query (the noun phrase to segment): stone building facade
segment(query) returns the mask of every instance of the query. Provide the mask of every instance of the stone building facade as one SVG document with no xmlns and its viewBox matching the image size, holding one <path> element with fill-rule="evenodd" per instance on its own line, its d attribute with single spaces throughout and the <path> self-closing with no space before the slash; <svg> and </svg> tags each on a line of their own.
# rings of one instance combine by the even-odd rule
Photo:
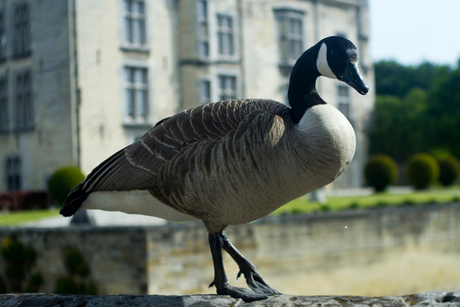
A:
<svg viewBox="0 0 460 307">
<path fill-rule="evenodd" d="M 360 65 L 364 78 L 372 86 L 368 96 L 361 96 L 335 80 L 319 79 L 318 88 L 322 96 L 348 116 L 357 133 L 358 147 L 354 162 L 334 185 L 338 187 L 358 187 L 361 183 L 362 166 L 366 156 L 366 131 L 374 100 L 372 63 L 368 47 L 369 32 L 367 0 L 103 0 L 99 1 L 87 0 L 1 0 L 0 5 L 0 192 L 11 190 L 41 190 L 46 188 L 47 179 L 57 167 L 67 164 L 78 165 L 87 174 L 108 156 L 138 138 L 157 121 L 178 111 L 208 102 L 234 98 L 268 98 L 285 102 L 289 75 L 296 58 L 306 49 L 324 37 L 331 35 L 342 35 L 354 42 L 360 50 Z"/>
</svg>

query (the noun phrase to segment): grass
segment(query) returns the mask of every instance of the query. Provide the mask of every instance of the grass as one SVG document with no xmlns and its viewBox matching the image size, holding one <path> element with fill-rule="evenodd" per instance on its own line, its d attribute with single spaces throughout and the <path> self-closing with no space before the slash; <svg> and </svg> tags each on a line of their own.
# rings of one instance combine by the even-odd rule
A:
<svg viewBox="0 0 460 307">
<path fill-rule="evenodd" d="M 273 214 L 285 214 L 308 213 L 322 211 L 337 211 L 345 209 L 362 209 L 374 207 L 383 207 L 401 205 L 411 205 L 431 203 L 445 203 L 460 200 L 460 189 L 456 188 L 450 189 L 436 189 L 424 191 L 418 191 L 406 194 L 397 194 L 381 193 L 364 196 L 330 197 L 327 198 L 327 204 L 321 204 L 309 201 L 307 197 L 303 197 L 296 199 L 276 210 Z"/>
<path fill-rule="evenodd" d="M 28 211 L 17 211 L 6 213 L 0 213 L 0 226 L 17 226 L 23 223 L 50 217 L 58 216 L 59 212 L 59 209 L 53 209 L 32 210 Z"/>
</svg>

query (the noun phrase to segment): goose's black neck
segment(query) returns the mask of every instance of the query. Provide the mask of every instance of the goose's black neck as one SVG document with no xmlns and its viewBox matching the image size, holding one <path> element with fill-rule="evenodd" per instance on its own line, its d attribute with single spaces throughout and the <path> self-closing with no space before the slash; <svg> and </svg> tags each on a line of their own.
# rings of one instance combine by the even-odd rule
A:
<svg viewBox="0 0 460 307">
<path fill-rule="evenodd" d="M 298 123 L 308 108 L 318 104 L 325 104 L 325 101 L 321 99 L 316 89 L 316 80 L 320 75 L 316 63 L 320 45 L 316 45 L 304 52 L 304 53 L 295 64 L 291 73 L 288 94 L 288 98 L 291 109 L 291 115 L 292 121 L 296 124 Z"/>
</svg>

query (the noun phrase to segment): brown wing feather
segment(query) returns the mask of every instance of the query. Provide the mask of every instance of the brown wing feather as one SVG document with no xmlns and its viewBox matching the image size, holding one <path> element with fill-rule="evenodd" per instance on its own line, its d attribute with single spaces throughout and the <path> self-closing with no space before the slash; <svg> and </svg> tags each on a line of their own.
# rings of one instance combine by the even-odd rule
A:
<svg viewBox="0 0 460 307">
<path fill-rule="evenodd" d="M 221 106 L 232 120 L 230 125 L 235 125 L 236 128 L 229 129 L 226 134 L 222 134 L 217 138 L 212 138 L 212 132 L 204 133 L 194 125 L 192 129 L 203 133 L 196 136 L 202 139 L 183 148 L 175 157 L 160 170 L 159 176 L 155 178 L 155 189 L 149 191 L 159 199 L 167 199 L 176 210 L 201 218 L 206 214 L 207 204 L 196 201 L 189 201 L 195 197 L 190 195 L 190 189 L 193 189 L 194 184 L 201 185 L 208 180 L 207 174 L 218 168 L 226 170 L 222 174 L 234 174 L 236 165 L 243 156 L 254 162 L 253 168 L 258 169 L 253 155 L 257 152 L 254 148 L 268 142 L 267 138 L 273 138 L 270 133 L 275 121 L 283 121 L 280 116 L 285 116 L 289 108 L 276 104 L 277 108 L 269 109 L 273 105 L 243 104 L 235 105 L 234 110 L 227 104 L 222 103 Z M 202 198 L 212 202 L 212 191 L 205 195 L 198 195 L 202 190 L 197 187 L 196 199 Z M 221 184 L 232 184 L 223 177 Z M 205 127 L 207 123 L 203 121 L 201 128 Z M 212 121 L 216 124 L 222 121 Z M 192 123 L 194 117 L 192 111 Z"/>
</svg>

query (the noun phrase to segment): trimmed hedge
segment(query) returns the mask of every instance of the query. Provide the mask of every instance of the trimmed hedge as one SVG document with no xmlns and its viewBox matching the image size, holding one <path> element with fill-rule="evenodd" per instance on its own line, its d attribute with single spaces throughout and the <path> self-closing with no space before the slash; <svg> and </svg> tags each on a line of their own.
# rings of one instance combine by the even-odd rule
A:
<svg viewBox="0 0 460 307">
<path fill-rule="evenodd" d="M 416 189 L 427 189 L 430 184 L 435 182 L 439 177 L 440 170 L 437 162 L 434 157 L 426 153 L 417 153 L 410 157 L 407 163 L 407 175 L 408 179 L 412 182 Z"/>
<path fill-rule="evenodd" d="M 393 159 L 389 156 L 384 154 L 377 154 L 370 157 L 365 167 L 364 173 L 367 184 L 373 187 L 376 192 L 380 192 L 385 191 L 388 186 L 395 183 L 398 178 L 398 169 L 397 165 Z"/>
<path fill-rule="evenodd" d="M 439 168 L 440 170 L 439 181 L 442 185 L 447 186 L 451 186 L 460 176 L 460 161 L 455 157 L 451 155 L 448 155 L 441 159 L 438 159 Z"/>
<path fill-rule="evenodd" d="M 80 169 L 74 166 L 65 166 L 56 170 L 52 175 L 48 183 L 48 187 L 51 195 L 55 200 L 62 204 L 65 200 L 67 196 L 73 188 L 85 179 L 85 175 L 81 171 Z"/>
</svg>

